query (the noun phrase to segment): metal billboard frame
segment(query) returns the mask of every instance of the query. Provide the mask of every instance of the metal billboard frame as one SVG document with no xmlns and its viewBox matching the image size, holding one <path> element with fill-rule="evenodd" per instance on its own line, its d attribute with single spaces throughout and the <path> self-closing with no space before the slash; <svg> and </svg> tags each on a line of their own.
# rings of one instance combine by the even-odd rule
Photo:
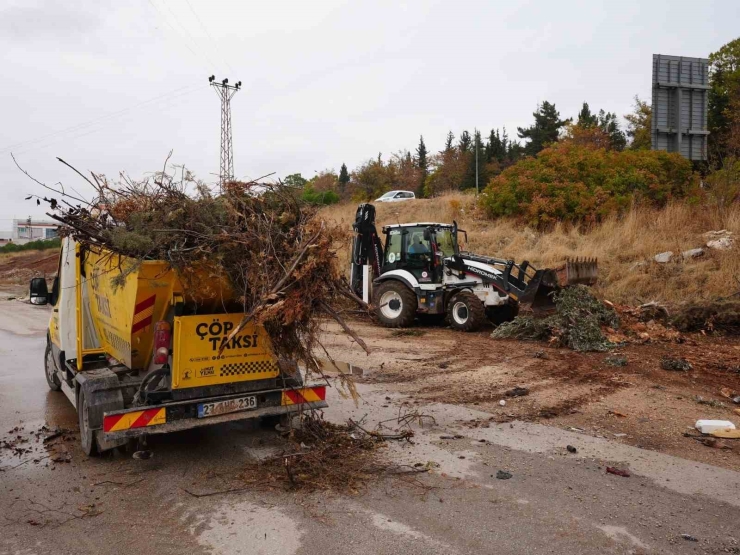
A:
<svg viewBox="0 0 740 555">
<path fill-rule="evenodd" d="M 707 160 L 707 124 L 708 92 L 710 88 L 708 82 L 708 59 L 654 54 L 653 59 L 652 84 L 652 149 L 679 153 L 691 160 Z"/>
</svg>

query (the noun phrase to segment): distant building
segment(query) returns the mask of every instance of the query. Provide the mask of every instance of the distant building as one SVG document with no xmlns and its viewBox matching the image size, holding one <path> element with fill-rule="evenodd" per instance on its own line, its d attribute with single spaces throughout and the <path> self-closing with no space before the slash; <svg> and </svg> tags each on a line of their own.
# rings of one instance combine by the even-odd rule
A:
<svg viewBox="0 0 740 555">
<path fill-rule="evenodd" d="M 11 239 L 13 243 L 22 244 L 32 241 L 53 239 L 58 236 L 57 229 L 59 225 L 51 221 L 33 220 L 29 218 L 24 220 L 18 219 L 13 220 L 12 234 Z"/>
</svg>

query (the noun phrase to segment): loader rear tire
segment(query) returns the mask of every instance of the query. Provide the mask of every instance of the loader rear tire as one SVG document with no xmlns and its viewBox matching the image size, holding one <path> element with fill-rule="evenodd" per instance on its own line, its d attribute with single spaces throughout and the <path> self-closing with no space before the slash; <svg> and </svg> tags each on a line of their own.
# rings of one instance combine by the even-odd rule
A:
<svg viewBox="0 0 740 555">
<path fill-rule="evenodd" d="M 471 292 L 465 291 L 455 294 L 448 303 L 447 318 L 449 325 L 454 329 L 461 331 L 469 332 L 476 331 L 482 327 L 487 320 L 484 305 L 476 295 Z"/>
<path fill-rule="evenodd" d="M 416 293 L 403 283 L 396 280 L 389 280 L 381 283 L 375 290 L 374 299 L 375 313 L 378 319 L 385 327 L 394 328 L 410 327 L 413 323 L 416 315 L 418 305 Z"/>
</svg>

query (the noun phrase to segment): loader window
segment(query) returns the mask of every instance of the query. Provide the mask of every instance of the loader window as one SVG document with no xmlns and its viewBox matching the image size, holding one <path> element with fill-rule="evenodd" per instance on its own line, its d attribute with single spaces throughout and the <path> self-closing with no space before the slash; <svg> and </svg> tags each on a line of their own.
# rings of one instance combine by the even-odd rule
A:
<svg viewBox="0 0 740 555">
<path fill-rule="evenodd" d="M 438 249 L 442 252 L 444 257 L 452 257 L 455 253 L 455 239 L 451 229 L 438 229 L 436 232 L 436 240 Z"/>
<path fill-rule="evenodd" d="M 394 229 L 389 231 L 387 238 L 385 252 L 385 257 L 384 264 L 400 263 L 402 242 L 402 233 L 400 229 Z"/>
</svg>

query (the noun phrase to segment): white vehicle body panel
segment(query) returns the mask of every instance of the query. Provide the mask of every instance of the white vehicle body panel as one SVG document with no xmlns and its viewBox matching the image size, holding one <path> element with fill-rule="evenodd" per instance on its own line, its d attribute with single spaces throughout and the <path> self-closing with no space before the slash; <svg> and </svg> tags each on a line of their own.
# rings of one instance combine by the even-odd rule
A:
<svg viewBox="0 0 740 555">
<path fill-rule="evenodd" d="M 382 279 L 395 278 L 404 279 L 412 288 L 424 291 L 433 291 L 445 288 L 449 288 L 461 283 L 470 284 L 463 287 L 469 290 L 475 294 L 486 307 L 500 306 L 506 304 L 509 295 L 503 295 L 495 288 L 489 284 L 483 282 L 480 277 L 473 275 L 466 275 L 462 278 L 458 277 L 454 272 L 449 274 L 445 272 L 442 284 L 420 284 L 411 272 L 404 270 L 392 270 L 381 275 Z M 475 262 L 476 267 L 495 274 L 500 274 L 500 271 L 485 264 Z"/>
<path fill-rule="evenodd" d="M 392 270 L 382 274 L 381 278 L 385 279 L 391 277 L 395 277 L 405 279 L 414 288 L 419 287 L 419 282 L 411 272 L 404 270 Z"/>
<path fill-rule="evenodd" d="M 60 349 L 64 352 L 67 359 L 77 358 L 77 350 L 76 287 L 76 270 L 75 266 L 77 262 L 75 248 L 77 243 L 68 237 L 63 239 L 59 277 L 59 292 L 60 296 L 57 308 L 59 312 L 59 323 Z"/>
<path fill-rule="evenodd" d="M 499 276 L 503 274 L 501 271 L 490 265 L 481 262 L 470 260 L 464 260 L 465 265 L 473 267 L 490 273 Z"/>
</svg>

